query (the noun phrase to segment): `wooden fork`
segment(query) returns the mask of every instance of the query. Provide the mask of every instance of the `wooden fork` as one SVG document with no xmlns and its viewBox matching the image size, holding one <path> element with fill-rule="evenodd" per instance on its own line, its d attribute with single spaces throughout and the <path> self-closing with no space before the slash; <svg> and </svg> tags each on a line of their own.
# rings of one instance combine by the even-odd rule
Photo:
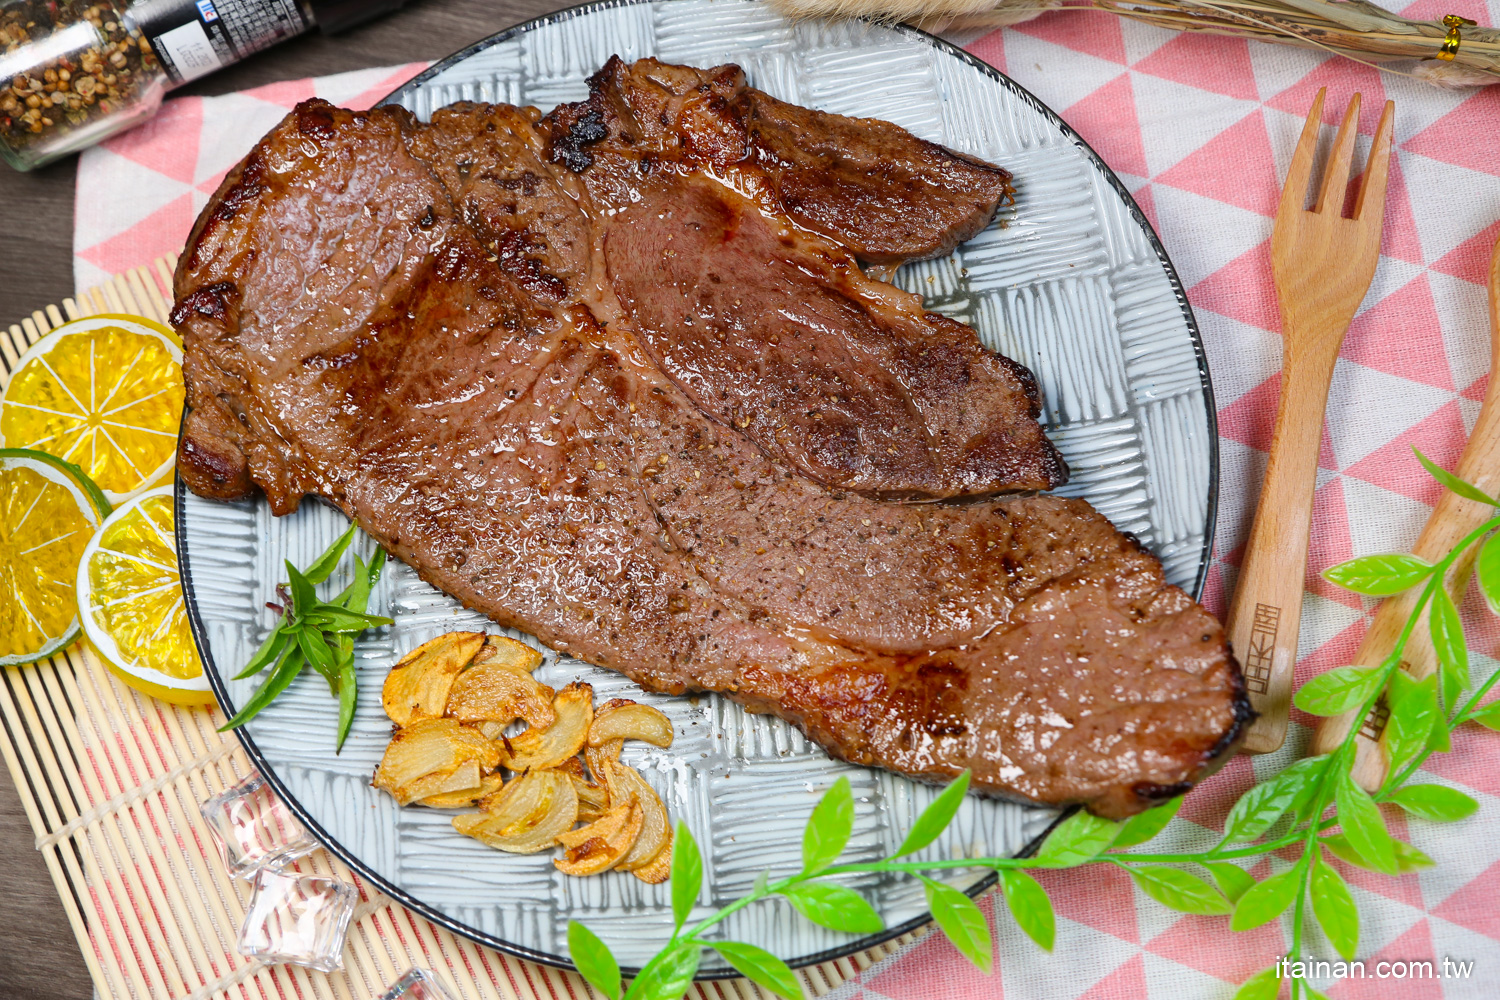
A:
<svg viewBox="0 0 1500 1000">
<path fill-rule="evenodd" d="M 1278 409 L 1261 496 L 1227 620 L 1227 634 L 1244 670 L 1251 703 L 1260 715 L 1248 730 L 1243 749 L 1256 754 L 1278 750 L 1285 738 L 1295 662 L 1323 417 L 1336 358 L 1345 332 L 1372 281 L 1380 246 L 1392 128 L 1393 103 L 1385 104 L 1351 218 L 1342 217 L 1360 106 L 1360 94 L 1351 100 L 1334 143 L 1313 208 L 1305 211 L 1325 93 L 1318 91 L 1292 159 L 1273 230 L 1272 249 L 1274 279 L 1282 316 L 1284 361 Z"/>
</svg>

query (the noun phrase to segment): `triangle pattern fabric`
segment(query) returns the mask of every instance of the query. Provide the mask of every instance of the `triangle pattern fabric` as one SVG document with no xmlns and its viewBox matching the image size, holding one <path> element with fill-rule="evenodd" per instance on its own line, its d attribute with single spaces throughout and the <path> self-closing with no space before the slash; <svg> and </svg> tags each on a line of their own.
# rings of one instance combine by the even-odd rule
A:
<svg viewBox="0 0 1500 1000">
<path fill-rule="evenodd" d="M 1148 56 L 1132 65 L 1133 70 L 1174 81 L 1203 90 L 1243 100 L 1257 101 L 1258 94 L 1249 55 L 1249 42 L 1243 39 L 1233 39 L 1231 44 L 1207 44 L 1202 36 L 1186 33 L 1174 37 Z"/>
<path fill-rule="evenodd" d="M 1371 974 L 1363 978 L 1350 977 L 1327 990 L 1330 1000 L 1387 1000 L 1392 994 L 1391 986 L 1399 982 L 1399 994 L 1402 1000 L 1444 1000 L 1443 987 L 1437 979 L 1424 977 L 1380 978 L 1374 974 L 1373 966 L 1380 961 L 1406 963 L 1432 955 L 1432 941 L 1428 923 L 1425 918 L 1366 961 L 1372 967 Z"/>
<path fill-rule="evenodd" d="M 1490 86 L 1480 90 L 1442 118 L 1402 144 L 1401 148 L 1441 162 L 1500 177 L 1500 158 L 1494 151 L 1500 148 L 1500 93 Z"/>
<path fill-rule="evenodd" d="M 1441 468 L 1454 469 L 1468 436 L 1457 403 L 1452 401 L 1345 470 L 1347 474 L 1409 497 L 1427 506 L 1435 506 L 1443 489 L 1413 458 L 1411 449 L 1416 448 Z"/>
<path fill-rule="evenodd" d="M 1491 224 L 1446 254 L 1431 265 L 1432 269 L 1481 286 L 1487 285 L 1489 269 L 1497 242 L 1500 238 L 1500 220 Z"/>
<path fill-rule="evenodd" d="M 1178 817 L 1222 834 L 1226 816 L 1239 797 L 1256 783 L 1255 773 L 1249 758 L 1242 755 L 1237 755 L 1228 761 L 1218 773 L 1200 784 L 1194 794 L 1185 798 L 1178 812 Z"/>
<path fill-rule="evenodd" d="M 1134 903 L 1134 887 L 1127 873 L 1117 869 L 1110 873 L 1064 870 L 1038 873 L 1037 877 L 1051 897 L 1057 914 L 1132 944 L 1138 944 L 1140 939 Z"/>
<path fill-rule="evenodd" d="M 186 97 L 165 102 L 157 115 L 139 127 L 108 140 L 107 147 L 115 154 L 134 161 L 156 172 L 179 182 L 191 184 L 195 175 L 203 117 L 203 99 L 195 97 Z"/>
<path fill-rule="evenodd" d="M 316 87 L 313 81 L 309 79 L 280 81 L 244 91 L 244 96 L 278 105 L 290 111 L 300 102 L 317 96 Z"/>
<path fill-rule="evenodd" d="M 128 230 L 85 249 L 79 256 L 88 263 L 108 274 L 118 274 L 134 266 L 141 260 L 153 260 L 162 254 L 179 252 L 190 231 L 197 213 L 192 193 L 185 193 Z"/>
<path fill-rule="evenodd" d="M 1331 60 L 1320 63 L 1295 84 L 1279 92 L 1265 103 L 1268 107 L 1294 115 L 1300 120 L 1305 118 L 1319 90 L 1327 88 L 1322 115 L 1322 124 L 1336 128 L 1340 125 L 1347 106 L 1356 92 L 1361 96 L 1358 130 L 1365 135 L 1374 135 L 1386 98 L 1384 79 L 1376 69 L 1346 60 Z"/>
<path fill-rule="evenodd" d="M 416 62 L 399 67 L 389 74 L 382 76 L 357 93 L 335 102 L 354 109 L 361 110 L 373 107 L 388 94 L 427 68 L 428 63 Z"/>
<path fill-rule="evenodd" d="M 1112 81 L 1062 112 L 1062 116 L 1114 170 L 1143 177 L 1150 175 L 1137 121 L 1136 109 L 1130 73 L 1122 73 Z"/>
<path fill-rule="evenodd" d="M 1219 413 L 1219 431 L 1222 436 L 1263 451 L 1269 450 L 1274 424 L 1275 412 L 1280 393 L 1281 377 L 1279 372 Z"/>
<path fill-rule="evenodd" d="M 1256 110 L 1176 165 L 1155 178 L 1159 183 L 1183 189 L 1263 215 L 1273 216 L 1280 196 L 1280 185 L 1262 111 Z"/>
<path fill-rule="evenodd" d="M 929 934 L 905 954 L 902 960 L 869 979 L 867 984 L 871 990 L 892 998 L 919 996 L 925 985 L 939 979 L 957 996 L 1001 1000 L 1004 992 L 1000 976 L 986 976 L 959 953 L 943 934 L 935 932 Z"/>
<path fill-rule="evenodd" d="M 1079 1000 L 1110 1000 L 1122 996 L 1143 996 L 1147 995 L 1145 970 L 1142 956 L 1137 954 L 1093 985 Z"/>
<path fill-rule="evenodd" d="M 1381 243 L 1381 254 L 1418 265 L 1424 264 L 1424 256 L 1417 223 L 1402 163 L 1402 154 L 1397 150 L 1389 161 L 1386 202 Z M 1364 177 L 1362 173 L 1350 183 L 1351 211 L 1353 197 L 1363 183 Z"/>
<path fill-rule="evenodd" d="M 1066 48 L 1092 55 L 1125 66 L 1127 59 L 1120 19 L 1106 14 L 1064 12 L 1059 14 L 1045 14 L 1037 19 L 1016 25 L 1015 32 L 1053 43 Z"/>
<path fill-rule="evenodd" d="M 1230 935 L 1224 933 L 1224 918 L 1186 915 L 1168 930 L 1152 939 L 1146 947 L 1150 952 L 1226 982 L 1239 984 L 1270 964 L 1266 956 L 1276 956 L 1284 950 L 1283 933 L 1278 920 L 1254 929 Z M 1207 940 L 1215 940 L 1215 947 L 1204 947 Z"/>
<path fill-rule="evenodd" d="M 1334 477 L 1331 481 L 1315 490 L 1313 509 L 1313 529 L 1304 581 L 1305 588 L 1311 592 L 1338 601 L 1356 609 L 1362 609 L 1362 601 L 1359 595 L 1335 586 L 1319 576 L 1321 570 L 1352 558 L 1349 519 L 1342 477 Z"/>
<path fill-rule="evenodd" d="M 986 63 L 1002 72 L 1006 72 L 1005 32 L 995 31 L 984 35 L 966 46 L 968 51 Z"/>
<path fill-rule="evenodd" d="M 1432 911 L 1433 915 L 1468 928 L 1500 943 L 1500 908 L 1495 905 L 1495 887 L 1500 876 L 1500 862 L 1497 862 L 1464 888 L 1450 896 Z"/>
<path fill-rule="evenodd" d="M 1272 280 L 1271 244 L 1267 239 L 1192 287 L 1188 296 L 1195 307 L 1212 310 L 1259 328 L 1278 333 L 1282 332 L 1279 305 Z"/>
<path fill-rule="evenodd" d="M 1425 274 L 1366 309 L 1355 317 L 1344 339 L 1339 357 L 1383 372 L 1443 389 L 1455 390 L 1442 336 L 1441 324 L 1428 280 Z"/>
</svg>

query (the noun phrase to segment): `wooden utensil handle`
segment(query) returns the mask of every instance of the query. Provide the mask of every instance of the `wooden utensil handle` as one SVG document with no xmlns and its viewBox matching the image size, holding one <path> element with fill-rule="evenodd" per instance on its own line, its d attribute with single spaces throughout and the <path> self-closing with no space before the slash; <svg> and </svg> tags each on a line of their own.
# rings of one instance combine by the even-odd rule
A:
<svg viewBox="0 0 1500 1000">
<path fill-rule="evenodd" d="M 1500 239 L 1491 258 L 1488 287 L 1491 336 L 1491 379 L 1477 420 L 1455 472 L 1493 497 L 1500 488 L 1500 268 Z M 1413 553 L 1432 562 L 1441 558 L 1459 541 L 1493 515 L 1493 509 L 1445 490 L 1414 546 Z M 1353 661 L 1356 666 L 1376 666 L 1389 655 L 1420 593 L 1412 591 L 1391 597 L 1382 604 Z M 1384 736 L 1384 716 L 1377 710 L 1364 720 L 1355 742 L 1356 757 L 1352 774 L 1366 790 L 1376 791 L 1385 781 L 1388 764 Z M 1403 649 L 1402 667 L 1417 679 L 1435 672 L 1437 663 L 1424 615 Z M 1311 753 L 1322 754 L 1337 748 L 1356 721 L 1353 712 L 1325 719 L 1315 734 Z M 1469 581 L 1478 546 L 1473 547 L 1451 567 L 1444 584 L 1457 604 Z"/>
<path fill-rule="evenodd" d="M 1243 749 L 1256 754 L 1274 751 L 1284 742 L 1297 650 L 1303 588 L 1324 412 L 1342 330 L 1321 338 L 1315 350 L 1297 347 L 1314 338 L 1288 336 L 1278 408 L 1263 487 L 1227 620 L 1227 635 L 1244 671 L 1251 704 L 1260 715 L 1249 728 Z"/>
<path fill-rule="evenodd" d="M 1444 557 L 1458 541 L 1493 515 L 1493 509 L 1445 490 L 1413 548 L 1413 554 L 1433 562 Z M 1351 665 L 1371 667 L 1379 665 L 1390 654 L 1420 594 L 1420 587 L 1384 600 L 1354 657 Z M 1386 777 L 1387 763 L 1384 746 L 1385 709 L 1382 702 L 1362 721 L 1360 734 L 1356 736 L 1353 775 L 1361 785 L 1371 791 L 1378 789 Z M 1424 614 L 1403 649 L 1402 668 L 1419 680 L 1435 672 L 1437 661 Z M 1310 752 L 1314 755 L 1331 752 L 1339 745 L 1357 720 L 1354 712 L 1324 719 L 1315 733 Z M 1477 549 L 1473 547 L 1449 569 L 1444 585 L 1457 603 L 1470 579 Z M 1500 459 L 1494 447 L 1497 427 L 1491 426 L 1485 458 L 1493 471 Z M 1472 474 L 1465 471 L 1471 451 L 1466 451 L 1458 473 L 1466 479 Z M 1500 416 L 1500 407 L 1485 412 Z M 1493 415 L 1488 423 L 1495 426 L 1500 423 Z"/>
</svg>

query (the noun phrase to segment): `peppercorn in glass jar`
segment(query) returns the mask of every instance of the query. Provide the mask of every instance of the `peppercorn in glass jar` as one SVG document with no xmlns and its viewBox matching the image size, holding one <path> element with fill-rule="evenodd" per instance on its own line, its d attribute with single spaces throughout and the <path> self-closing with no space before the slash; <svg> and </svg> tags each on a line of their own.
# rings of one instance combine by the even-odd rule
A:
<svg viewBox="0 0 1500 1000">
<path fill-rule="evenodd" d="M 126 15 L 127 0 L 0 0 L 0 152 L 13 167 L 26 170 L 84 147 L 146 119 L 157 110 L 170 82 L 148 39 Z"/>
<path fill-rule="evenodd" d="M 14 167 L 25 171 L 86 147 L 146 120 L 159 108 L 166 91 L 317 26 L 331 34 L 402 6 L 404 0 L 0 0 L 0 154 Z"/>
</svg>

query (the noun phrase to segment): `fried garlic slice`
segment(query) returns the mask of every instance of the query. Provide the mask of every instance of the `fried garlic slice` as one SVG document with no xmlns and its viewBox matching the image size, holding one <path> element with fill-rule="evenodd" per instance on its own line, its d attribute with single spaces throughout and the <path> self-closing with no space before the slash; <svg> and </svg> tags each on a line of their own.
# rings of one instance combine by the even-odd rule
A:
<svg viewBox="0 0 1500 1000">
<path fill-rule="evenodd" d="M 544 729 L 532 728 L 516 736 L 502 739 L 503 750 L 501 763 L 510 770 L 520 772 L 552 768 L 577 755 L 584 745 L 593 716 L 591 685 L 574 682 L 558 692 L 553 701 L 554 723 Z"/>
<path fill-rule="evenodd" d="M 589 823 L 599 818 L 610 808 L 610 798 L 608 790 L 604 784 L 591 782 L 579 776 L 570 776 L 579 799 L 579 821 Z"/>
<path fill-rule="evenodd" d="M 419 719 L 398 730 L 387 747 L 372 784 L 392 794 L 402 806 L 420 798 L 480 785 L 480 775 L 492 771 L 499 765 L 500 749 L 475 729 L 461 725 L 455 720 L 444 718 Z M 473 761 L 478 769 L 469 783 L 441 787 L 466 761 Z M 440 776 L 423 784 L 415 784 L 434 775 Z"/>
<path fill-rule="evenodd" d="M 658 709 L 626 699 L 612 699 L 599 709 L 589 730 L 588 746 L 599 747 L 616 740 L 631 739 L 641 740 L 663 748 L 671 746 L 674 734 L 670 720 Z"/>
<path fill-rule="evenodd" d="M 474 655 L 471 665 L 492 664 L 529 674 L 541 665 L 543 657 L 540 653 L 515 639 L 501 635 L 487 634 L 481 647 Z"/>
<path fill-rule="evenodd" d="M 501 790 L 503 782 L 499 773 L 482 776 L 477 786 L 466 787 L 456 791 L 440 793 L 419 799 L 417 803 L 434 808 L 462 808 L 475 805 L 479 800 Z"/>
<path fill-rule="evenodd" d="M 497 722 L 502 729 L 518 718 L 523 719 L 534 729 L 544 729 L 551 726 L 556 718 L 553 706 L 555 692 L 549 687 L 540 683 L 530 673 L 511 668 L 498 660 L 472 665 L 457 676 L 446 702 L 446 714 L 465 723 Z"/>
<path fill-rule="evenodd" d="M 478 762 L 470 758 L 451 771 L 437 771 L 418 778 L 399 787 L 395 793 L 399 803 L 404 805 L 434 797 L 439 797 L 479 786 L 482 780 Z"/>
<path fill-rule="evenodd" d="M 646 865 L 631 872 L 635 877 L 648 884 L 659 884 L 666 881 L 670 876 L 671 870 L 673 835 L 670 827 L 667 828 L 665 842 L 653 859 Z"/>
<path fill-rule="evenodd" d="M 455 829 L 492 847 L 510 853 L 535 853 L 552 847 L 560 834 L 566 833 L 577 820 L 578 800 L 569 776 L 555 771 L 536 771 L 517 777 L 481 802 L 482 811 L 453 817 L 452 823 Z"/>
<path fill-rule="evenodd" d="M 587 747 L 584 751 L 584 756 L 590 773 L 595 783 L 602 784 L 607 784 L 610 763 L 619 761 L 623 745 L 621 740 L 615 740 L 597 747 Z"/>
<path fill-rule="evenodd" d="M 649 865 L 670 839 L 670 828 L 665 807 L 654 789 L 635 769 L 617 762 L 607 764 L 607 783 L 611 800 L 623 801 L 633 796 L 642 813 L 642 825 L 638 836 L 631 848 L 614 867 L 622 871 L 635 871 Z"/>
<path fill-rule="evenodd" d="M 598 820 L 579 829 L 560 834 L 555 839 L 566 848 L 564 857 L 554 859 L 554 865 L 565 874 L 579 876 L 595 874 L 612 868 L 627 854 L 639 835 L 644 817 L 641 809 L 633 797 L 613 807 Z"/>
<path fill-rule="evenodd" d="M 579 822 L 590 823 L 604 814 L 608 809 L 610 800 L 608 786 L 602 781 L 591 781 L 580 758 L 574 755 L 557 766 L 554 770 L 568 774 L 579 797 Z"/>
<path fill-rule="evenodd" d="M 454 632 L 439 636 L 407 654 L 388 674 L 382 689 L 382 705 L 389 717 L 399 726 L 406 726 L 416 719 L 439 717 L 443 715 L 452 688 L 457 677 L 483 645 L 485 636 L 477 632 Z"/>
</svg>

